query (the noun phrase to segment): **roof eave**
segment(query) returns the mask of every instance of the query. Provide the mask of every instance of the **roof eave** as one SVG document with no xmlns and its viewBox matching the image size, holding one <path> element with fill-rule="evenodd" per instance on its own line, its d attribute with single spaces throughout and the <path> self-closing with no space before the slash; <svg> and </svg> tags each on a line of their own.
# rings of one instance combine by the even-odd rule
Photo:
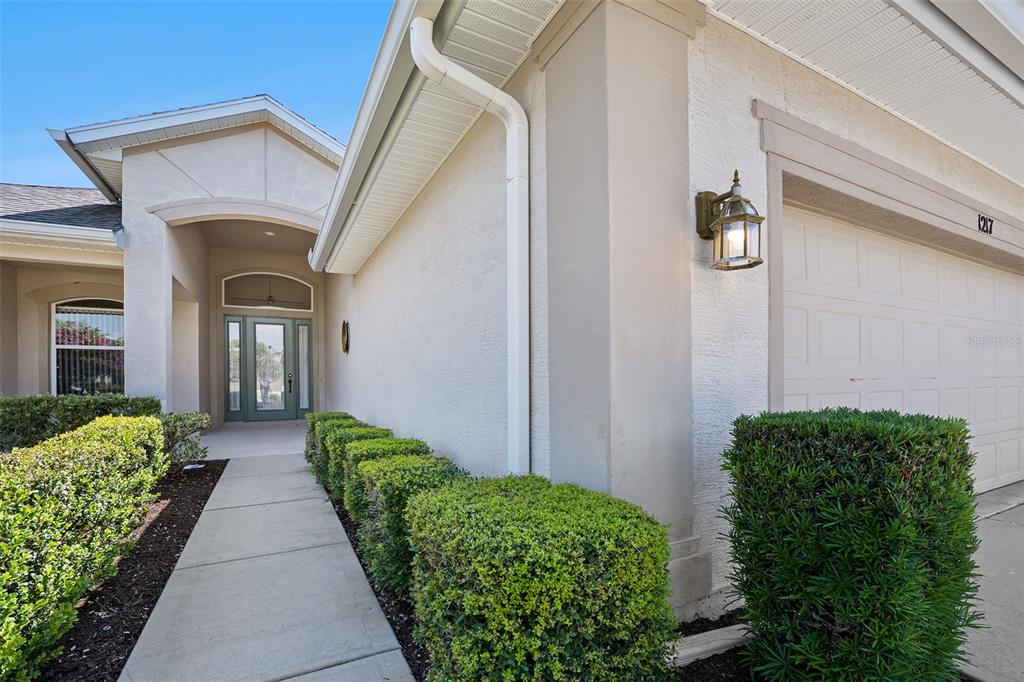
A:
<svg viewBox="0 0 1024 682">
<path fill-rule="evenodd" d="M 57 144 L 110 202 L 120 202 L 121 198 L 117 191 L 112 187 L 102 175 L 77 148 L 75 144 L 68 135 L 66 131 L 52 129 L 48 129 L 48 132 Z"/>
<path fill-rule="evenodd" d="M 409 51 L 409 28 L 414 17 L 425 17 L 435 21 L 446 3 L 439 0 L 414 0 L 410 2 L 396 2 L 389 20 L 349 138 L 349 142 L 318 238 L 308 256 L 309 265 L 316 271 L 322 271 L 333 254 L 359 190 L 374 159 L 412 78 L 418 74 Z M 452 3 L 460 8 L 463 2 Z"/>
<path fill-rule="evenodd" d="M 0 217 L 0 236 L 7 234 L 14 234 L 80 243 L 88 243 L 120 248 L 122 245 L 118 243 L 118 230 L 113 230 L 106 228 L 39 222 L 5 218 Z"/>
</svg>

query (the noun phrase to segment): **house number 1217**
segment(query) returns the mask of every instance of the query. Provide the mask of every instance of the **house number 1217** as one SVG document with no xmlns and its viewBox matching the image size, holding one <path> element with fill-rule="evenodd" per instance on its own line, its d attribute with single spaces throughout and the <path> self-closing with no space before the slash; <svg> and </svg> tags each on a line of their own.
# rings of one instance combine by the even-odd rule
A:
<svg viewBox="0 0 1024 682">
<path fill-rule="evenodd" d="M 993 226 L 994 222 L 993 218 L 986 216 L 982 214 L 978 214 L 978 230 L 986 234 L 992 235 L 993 231 Z"/>
</svg>

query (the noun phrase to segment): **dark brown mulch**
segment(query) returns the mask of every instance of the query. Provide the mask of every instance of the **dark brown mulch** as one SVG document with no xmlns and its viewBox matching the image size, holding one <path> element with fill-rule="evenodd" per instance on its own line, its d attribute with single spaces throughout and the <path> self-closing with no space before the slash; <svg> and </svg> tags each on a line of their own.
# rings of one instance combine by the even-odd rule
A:
<svg viewBox="0 0 1024 682">
<path fill-rule="evenodd" d="M 97 682 L 117 680 L 207 501 L 228 460 L 211 460 L 202 468 L 169 474 L 157 487 L 158 500 L 151 504 L 144 522 L 133 535 L 137 540 L 133 550 L 119 560 L 117 574 L 89 591 L 78 607 L 78 617 L 74 627 L 59 641 L 64 653 L 45 666 L 37 680 Z"/>
<path fill-rule="evenodd" d="M 679 623 L 677 631 L 680 636 L 688 636 L 739 624 L 739 620 L 741 609 L 736 609 L 726 613 L 716 619 L 698 618 L 691 621 Z"/>
<path fill-rule="evenodd" d="M 677 680 L 717 682 L 749 681 L 758 679 L 741 659 L 740 653 L 743 648 L 737 648 L 718 655 L 696 661 L 683 668 L 675 670 Z M 736 609 L 714 619 L 700 618 L 679 624 L 678 633 L 684 637 L 739 624 L 740 609 Z"/>
<path fill-rule="evenodd" d="M 717 655 L 696 661 L 683 668 L 676 670 L 676 678 L 680 680 L 706 682 L 749 682 L 759 679 L 741 659 L 741 647 Z"/>
<path fill-rule="evenodd" d="M 405 658 L 417 682 L 424 682 L 429 666 L 429 658 L 425 649 L 413 640 L 413 629 L 415 625 L 414 609 L 410 600 L 405 596 L 379 588 L 370 581 L 371 586 L 375 593 L 378 601 L 398 640 Z M 363 558 L 356 527 L 341 503 L 336 501 L 334 508 L 364 570 L 368 574 Z"/>
</svg>

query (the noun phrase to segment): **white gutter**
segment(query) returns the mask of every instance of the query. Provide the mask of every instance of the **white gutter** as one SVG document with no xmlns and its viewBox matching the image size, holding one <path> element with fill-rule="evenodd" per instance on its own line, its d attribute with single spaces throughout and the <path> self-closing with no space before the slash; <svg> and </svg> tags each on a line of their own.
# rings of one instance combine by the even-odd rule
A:
<svg viewBox="0 0 1024 682">
<path fill-rule="evenodd" d="M 95 244 L 97 246 L 109 245 L 111 247 L 119 246 L 116 233 L 122 229 L 114 230 L 106 228 L 89 227 L 39 222 L 5 218 L 0 218 L 0 236 L 25 236 L 59 240 L 71 242 Z"/>
<path fill-rule="evenodd" d="M 482 107 L 502 120 L 506 129 L 506 183 L 507 281 L 507 356 L 508 420 L 507 467 L 511 474 L 525 474 L 530 472 L 529 336 L 529 132 L 527 115 L 521 105 L 510 95 L 478 77 L 440 53 L 433 44 L 433 22 L 423 16 L 412 19 L 410 30 L 410 48 L 413 59 L 426 78 L 465 100 Z"/>
</svg>

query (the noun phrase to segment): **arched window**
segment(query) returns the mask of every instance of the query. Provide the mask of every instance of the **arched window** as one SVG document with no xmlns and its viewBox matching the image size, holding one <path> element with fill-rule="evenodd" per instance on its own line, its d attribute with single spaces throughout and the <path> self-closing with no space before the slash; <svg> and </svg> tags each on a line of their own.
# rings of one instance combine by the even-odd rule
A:
<svg viewBox="0 0 1024 682">
<path fill-rule="evenodd" d="M 228 307 L 251 308 L 308 312 L 312 312 L 312 287 L 304 282 L 292 277 L 273 273 L 257 272 L 230 276 L 223 280 L 222 291 L 223 305 Z"/>
<path fill-rule="evenodd" d="M 55 394 L 71 394 L 92 395 L 104 393 L 124 393 L 124 338 L 123 305 L 121 301 L 105 299 L 78 299 L 54 304 L 52 319 L 51 391 Z"/>
</svg>

